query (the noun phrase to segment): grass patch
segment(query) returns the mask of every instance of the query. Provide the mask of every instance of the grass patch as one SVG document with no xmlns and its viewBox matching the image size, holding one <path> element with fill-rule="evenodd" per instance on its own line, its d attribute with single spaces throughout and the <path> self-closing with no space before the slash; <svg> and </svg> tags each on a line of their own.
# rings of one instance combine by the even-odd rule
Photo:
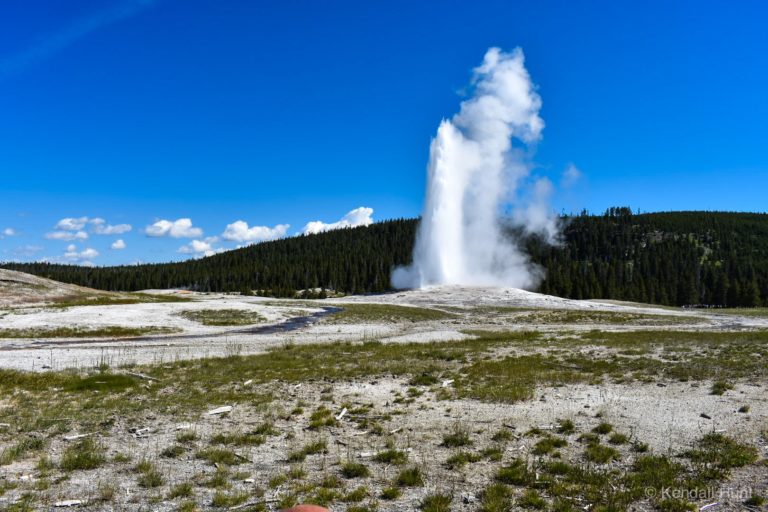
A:
<svg viewBox="0 0 768 512">
<path fill-rule="evenodd" d="M 0 338 L 110 338 L 133 337 L 148 335 L 168 334 L 180 331 L 174 328 L 149 326 L 145 327 L 106 326 L 97 328 L 81 327 L 29 328 L 31 329 L 0 329 Z"/>
<path fill-rule="evenodd" d="M 402 492 L 398 487 L 387 487 L 382 490 L 381 495 L 381 499 L 389 501 L 395 500 L 401 496 Z"/>
<path fill-rule="evenodd" d="M 305 445 L 300 449 L 289 452 L 286 460 L 291 463 L 299 463 L 304 461 L 307 456 L 323 453 L 327 451 L 327 444 L 325 440 L 316 440 Z"/>
<path fill-rule="evenodd" d="M 564 435 L 569 435 L 575 433 L 576 428 L 574 422 L 569 419 L 565 419 L 561 420 L 558 420 L 556 430 L 557 433 Z"/>
<path fill-rule="evenodd" d="M 10 464 L 15 461 L 22 459 L 34 452 L 37 452 L 43 449 L 46 443 L 44 439 L 40 437 L 25 436 L 9 447 L 5 448 L 0 455 L 0 466 Z"/>
<path fill-rule="evenodd" d="M 88 296 L 58 300 L 49 306 L 55 308 L 66 308 L 80 306 L 96 306 L 125 305 L 143 303 L 168 303 L 191 302 L 192 298 L 173 295 L 157 295 L 142 293 L 131 293 L 124 295 L 106 295 Z"/>
<path fill-rule="evenodd" d="M 350 304 L 338 305 L 344 309 L 332 315 L 331 320 L 335 323 L 377 323 L 400 322 L 416 322 L 442 320 L 456 317 L 453 314 L 434 309 L 417 307 L 383 304 Z"/>
<path fill-rule="evenodd" d="M 450 512 L 450 507 L 452 500 L 452 496 L 440 493 L 436 493 L 427 496 L 420 502 L 420 509 L 424 512 Z"/>
<path fill-rule="evenodd" d="M 345 495 L 342 500 L 345 502 L 357 503 L 363 501 L 370 494 L 367 488 L 363 486 L 360 486 Z"/>
<path fill-rule="evenodd" d="M 168 496 L 169 499 L 184 498 L 188 498 L 194 495 L 193 487 L 190 482 L 184 482 L 174 485 L 170 490 Z"/>
<path fill-rule="evenodd" d="M 343 464 L 342 463 L 341 472 L 344 477 L 348 479 L 357 478 L 364 478 L 370 476 L 370 472 L 367 466 L 363 464 L 349 461 Z"/>
<path fill-rule="evenodd" d="M 177 444 L 167 447 L 160 452 L 161 457 L 174 459 L 179 457 L 185 453 L 186 449 L 184 446 Z"/>
<path fill-rule="evenodd" d="M 473 444 L 468 431 L 465 427 L 459 424 L 455 424 L 451 432 L 443 435 L 442 446 L 451 448 L 468 446 Z"/>
<path fill-rule="evenodd" d="M 225 493 L 221 491 L 217 491 L 213 496 L 211 504 L 214 507 L 233 507 L 245 503 L 249 496 L 247 492 L 237 491 L 230 493 Z"/>
<path fill-rule="evenodd" d="M 210 441 L 210 444 L 215 445 L 253 446 L 258 446 L 264 444 L 266 440 L 265 436 L 250 432 L 246 433 L 236 432 L 232 432 L 228 433 L 219 433 L 213 436 Z"/>
<path fill-rule="evenodd" d="M 176 434 L 176 441 L 180 443 L 190 443 L 196 441 L 198 437 L 195 431 L 191 430 L 184 430 Z"/>
<path fill-rule="evenodd" d="M 564 439 L 556 437 L 547 436 L 536 443 L 531 451 L 535 455 L 544 455 L 552 453 L 555 449 L 567 446 L 568 442 Z"/>
<path fill-rule="evenodd" d="M 91 437 L 87 437 L 80 440 L 69 446 L 64 451 L 60 463 L 61 469 L 65 471 L 84 470 L 88 470 L 97 468 L 103 465 L 106 461 L 105 450 L 103 446 Z"/>
<path fill-rule="evenodd" d="M 332 411 L 323 406 L 321 406 L 310 415 L 310 419 L 309 428 L 312 430 L 317 430 L 325 426 L 328 427 L 335 426 L 337 423 Z"/>
<path fill-rule="evenodd" d="M 724 395 L 726 391 L 732 390 L 734 387 L 732 384 L 724 381 L 718 380 L 713 383 L 710 390 L 710 394 L 720 396 Z"/>
<path fill-rule="evenodd" d="M 459 451 L 448 458 L 446 462 L 449 468 L 457 468 L 462 467 L 469 463 L 473 463 L 477 462 L 481 460 L 481 456 L 470 452 Z"/>
<path fill-rule="evenodd" d="M 541 510 L 546 508 L 547 503 L 545 499 L 541 497 L 539 493 L 534 489 L 527 489 L 523 494 L 518 501 L 518 505 L 524 508 L 530 509 Z"/>
<path fill-rule="evenodd" d="M 162 474 L 153 464 L 149 463 L 139 472 L 141 473 L 137 481 L 140 486 L 146 488 L 156 488 L 162 486 L 164 483 L 164 479 Z"/>
<path fill-rule="evenodd" d="M 512 439 L 513 435 L 511 431 L 505 428 L 495 432 L 491 439 L 494 441 L 501 443 L 506 442 Z"/>
<path fill-rule="evenodd" d="M 628 443 L 629 439 L 625 434 L 618 433 L 614 433 L 609 437 L 608 441 L 610 444 L 617 445 L 622 445 Z"/>
<path fill-rule="evenodd" d="M 241 458 L 237 456 L 235 452 L 229 449 L 215 448 L 209 448 L 197 452 L 196 457 L 207 461 L 215 465 L 215 464 L 236 465 L 242 462 Z"/>
<path fill-rule="evenodd" d="M 753 447 L 741 444 L 730 438 L 718 433 L 711 433 L 706 435 L 697 442 L 696 448 L 685 452 L 684 456 L 697 466 L 703 478 L 711 480 L 718 480 L 728 476 L 732 468 L 742 467 L 758 461 L 758 451 Z"/>
<path fill-rule="evenodd" d="M 511 499 L 512 495 L 510 488 L 503 484 L 497 483 L 490 485 L 482 492 L 480 512 L 508 512 L 512 507 Z"/>
<path fill-rule="evenodd" d="M 250 325 L 257 324 L 266 321 L 266 318 L 257 312 L 237 309 L 203 309 L 199 310 L 190 310 L 178 312 L 178 315 L 186 319 L 194 321 L 207 326 L 227 326 Z"/>
<path fill-rule="evenodd" d="M 526 485 L 534 479 L 534 475 L 529 470 L 524 460 L 518 458 L 513 460 L 510 464 L 499 469 L 496 475 L 496 480 L 502 483 L 520 486 Z"/>
<path fill-rule="evenodd" d="M 612 425 L 606 422 L 601 422 L 599 425 L 592 429 L 592 432 L 599 435 L 605 435 L 611 433 L 613 429 Z"/>
<path fill-rule="evenodd" d="M 391 448 L 379 452 L 374 455 L 373 460 L 383 463 L 397 465 L 402 465 L 406 463 L 408 459 L 408 454 L 407 452 Z"/>
<path fill-rule="evenodd" d="M 587 461 L 599 464 L 605 464 L 612 461 L 620 460 L 621 456 L 620 452 L 614 448 L 595 443 L 590 443 L 585 450 L 584 454 Z"/>
<path fill-rule="evenodd" d="M 403 487 L 415 487 L 422 486 L 424 483 L 423 475 L 419 467 L 415 466 L 414 467 L 403 469 L 397 476 L 395 481 L 398 486 Z"/>
<path fill-rule="evenodd" d="M 105 373 L 98 374 L 74 379 L 66 388 L 71 391 L 87 391 L 110 392 L 120 392 L 137 385 L 138 381 L 134 378 L 128 375 Z"/>
</svg>

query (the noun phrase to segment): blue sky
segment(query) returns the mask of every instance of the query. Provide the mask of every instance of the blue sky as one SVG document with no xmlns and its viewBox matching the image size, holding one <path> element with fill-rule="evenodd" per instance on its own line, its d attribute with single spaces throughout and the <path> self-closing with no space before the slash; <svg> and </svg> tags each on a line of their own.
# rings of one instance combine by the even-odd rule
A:
<svg viewBox="0 0 768 512">
<path fill-rule="evenodd" d="M 349 223 L 417 216 L 421 210 L 429 142 L 440 120 L 455 113 L 472 70 L 490 46 L 524 49 L 527 67 L 543 100 L 545 127 L 535 158 L 534 176 L 547 176 L 557 185 L 569 163 L 579 168 L 582 177 L 572 187 L 559 187 L 551 205 L 556 211 L 601 210 L 613 205 L 627 205 L 646 211 L 692 209 L 765 211 L 768 187 L 767 8 L 764 2 L 666 1 L 633 2 L 597 1 L 406 2 L 147 0 L 7 0 L 0 9 L 0 260 L 46 259 L 99 265 L 180 259 L 282 233 L 297 234 L 310 220 L 333 224 L 358 207 L 373 208 L 350 215 Z M 109 248 L 122 239 L 125 249 Z M 277 231 L 252 230 L 260 225 Z"/>
</svg>

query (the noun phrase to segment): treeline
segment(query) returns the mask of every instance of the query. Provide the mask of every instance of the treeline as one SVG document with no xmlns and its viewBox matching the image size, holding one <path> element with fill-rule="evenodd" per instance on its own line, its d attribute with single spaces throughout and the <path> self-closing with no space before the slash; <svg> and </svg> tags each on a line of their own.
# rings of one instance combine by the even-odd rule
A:
<svg viewBox="0 0 768 512">
<path fill-rule="evenodd" d="M 565 219 L 564 243 L 558 247 L 548 246 L 535 239 L 528 240 L 527 246 L 532 259 L 547 268 L 547 278 L 542 282 L 539 292 L 579 299 L 606 298 L 670 305 L 749 307 L 768 305 L 768 214 L 713 212 L 675 212 L 634 215 L 628 208 L 611 208 L 602 216 L 582 215 Z"/>
<path fill-rule="evenodd" d="M 634 214 L 627 208 L 612 208 L 602 215 L 562 216 L 563 233 L 562 244 L 551 246 L 534 236 L 525 237 L 510 230 L 510 236 L 525 245 L 533 261 L 546 269 L 546 277 L 539 287 L 540 292 L 578 299 L 607 298 L 670 305 L 702 305 L 740 307 L 768 305 L 768 214 L 706 212 L 681 212 Z M 94 268 L 44 263 L 6 263 L 3 267 L 98 289 L 130 291 L 153 288 L 184 288 L 201 291 L 260 293 L 275 296 L 293 296 L 297 290 L 326 289 L 344 293 L 384 292 L 390 289 L 390 273 L 395 266 L 410 263 L 417 225 L 417 219 L 402 219 L 377 223 L 368 227 L 346 229 L 267 242 L 203 258 L 183 262 Z"/>
</svg>

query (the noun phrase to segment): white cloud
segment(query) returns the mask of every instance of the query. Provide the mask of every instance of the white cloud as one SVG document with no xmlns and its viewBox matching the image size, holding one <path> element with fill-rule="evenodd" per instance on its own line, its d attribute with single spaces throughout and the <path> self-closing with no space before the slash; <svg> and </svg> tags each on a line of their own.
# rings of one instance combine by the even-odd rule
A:
<svg viewBox="0 0 768 512">
<path fill-rule="evenodd" d="M 11 227 L 7 227 L 2 231 L 2 235 L 0 235 L 0 238 L 16 236 L 17 232 L 12 228 Z"/>
<path fill-rule="evenodd" d="M 190 218 L 180 218 L 175 221 L 159 220 L 145 228 L 146 235 L 152 237 L 162 237 L 169 236 L 175 238 L 193 238 L 201 236 L 203 232 L 202 229 L 193 226 Z"/>
<path fill-rule="evenodd" d="M 99 252 L 92 248 L 86 248 L 85 250 L 80 253 L 80 257 L 84 259 L 92 259 L 98 256 L 99 256 Z"/>
<path fill-rule="evenodd" d="M 91 230 L 94 234 L 103 235 L 119 235 L 128 232 L 132 230 L 132 226 L 128 224 L 123 224 L 111 225 L 107 224 L 105 220 L 100 218 L 94 218 L 89 221 L 92 226 Z"/>
<path fill-rule="evenodd" d="M 73 218 L 63 218 L 56 224 L 55 229 L 62 230 L 71 231 L 75 231 L 82 230 L 85 226 L 89 219 L 90 218 L 83 216 L 85 217 Z"/>
<path fill-rule="evenodd" d="M 565 169 L 562 174 L 561 180 L 560 182 L 562 187 L 566 188 L 570 187 L 574 185 L 582 178 L 583 174 L 573 163 L 570 163 Z"/>
<path fill-rule="evenodd" d="M 184 254 L 193 254 L 197 256 L 209 256 L 223 252 L 227 249 L 221 248 L 215 248 L 211 245 L 218 241 L 218 237 L 210 237 L 203 240 L 193 240 L 189 243 L 179 248 L 177 252 Z"/>
<path fill-rule="evenodd" d="M 90 261 L 99 256 L 99 252 L 92 248 L 87 248 L 82 251 L 78 252 L 77 248 L 74 244 L 70 244 L 64 254 L 64 259 L 72 262 L 79 263 L 83 264 Z"/>
<path fill-rule="evenodd" d="M 44 235 L 46 239 L 55 240 L 69 241 L 76 240 L 87 240 L 89 236 L 86 232 L 82 231 L 78 231 L 74 232 L 70 231 L 54 231 L 47 233 Z"/>
<path fill-rule="evenodd" d="M 272 228 L 265 226 L 254 226 L 249 228 L 247 222 L 239 220 L 227 225 L 222 237 L 226 240 L 240 242 L 255 242 L 260 241 L 273 240 L 284 236 L 290 226 L 287 224 L 279 224 Z"/>
<path fill-rule="evenodd" d="M 121 250 L 126 248 L 126 244 L 123 239 L 119 239 L 117 240 L 111 244 L 110 248 L 114 250 Z"/>
<path fill-rule="evenodd" d="M 90 218 L 85 216 L 75 218 L 71 217 L 60 219 L 55 226 L 56 231 L 46 234 L 46 238 L 60 240 L 85 240 L 89 236 L 83 231 L 86 225 L 91 225 L 90 232 L 99 235 L 113 235 L 122 234 L 132 230 L 132 226 L 128 224 L 109 225 L 104 218 Z"/>
<path fill-rule="evenodd" d="M 314 234 L 341 228 L 363 226 L 367 226 L 373 223 L 372 215 L 374 209 L 366 207 L 359 207 L 347 213 L 342 219 L 337 222 L 331 223 L 325 223 L 321 221 L 313 221 L 306 224 L 302 231 L 305 234 Z"/>
</svg>

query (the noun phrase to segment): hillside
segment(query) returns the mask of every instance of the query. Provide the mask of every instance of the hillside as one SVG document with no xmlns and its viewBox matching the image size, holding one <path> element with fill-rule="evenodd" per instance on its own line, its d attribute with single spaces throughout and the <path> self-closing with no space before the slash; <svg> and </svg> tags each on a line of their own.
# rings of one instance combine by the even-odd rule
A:
<svg viewBox="0 0 768 512">
<path fill-rule="evenodd" d="M 88 297 L 108 296 L 110 294 L 70 284 L 63 283 L 16 271 L 0 269 L 0 308 L 28 305 L 77 299 Z"/>
<path fill-rule="evenodd" d="M 768 214 L 709 212 L 676 212 L 636 214 L 625 208 L 613 208 L 602 215 L 563 216 L 563 244 L 551 247 L 535 237 L 524 237 L 511 231 L 510 236 L 522 238 L 533 261 L 546 268 L 546 277 L 537 291 L 576 299 L 597 298 L 626 300 L 667 305 L 712 305 L 738 307 L 768 304 Z M 268 295 L 291 296 L 297 289 L 324 288 L 349 293 L 381 292 L 389 290 L 389 275 L 393 267 L 410 261 L 417 219 L 401 219 L 377 223 L 369 227 L 347 229 L 262 243 L 201 259 L 171 263 L 95 268 L 39 263 L 5 263 L 3 267 L 98 289 L 128 291 L 152 288 L 188 288 L 203 291 L 234 291 L 257 290 Z"/>
</svg>

